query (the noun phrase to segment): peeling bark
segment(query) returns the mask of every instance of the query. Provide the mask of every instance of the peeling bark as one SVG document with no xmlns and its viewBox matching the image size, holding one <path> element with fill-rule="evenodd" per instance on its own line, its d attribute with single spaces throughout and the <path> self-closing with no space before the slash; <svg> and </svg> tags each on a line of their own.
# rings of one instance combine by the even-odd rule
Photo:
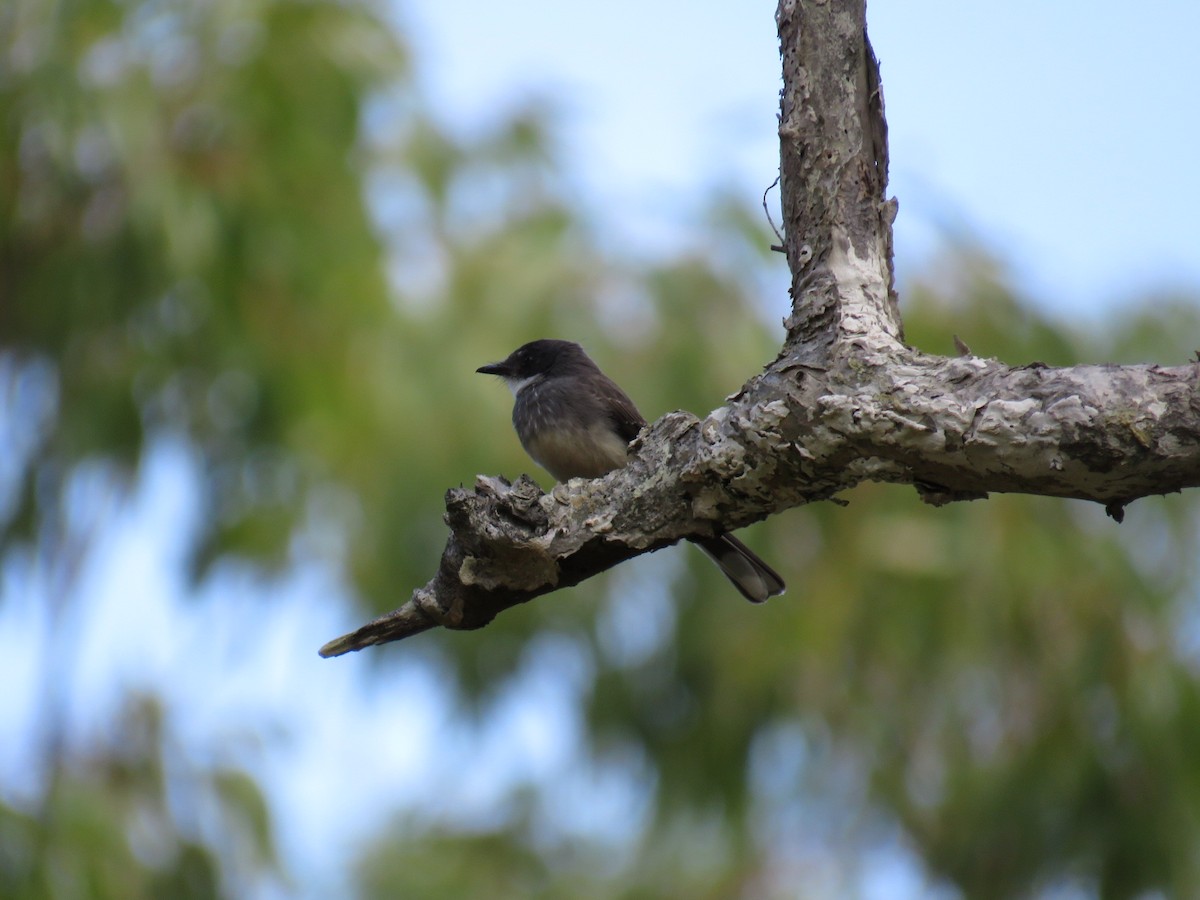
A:
<svg viewBox="0 0 1200 900">
<path fill-rule="evenodd" d="M 892 229 L 897 203 L 887 198 L 887 133 L 877 62 L 867 39 L 863 0 L 782 0 L 777 11 L 784 79 L 780 115 L 781 180 L 786 252 L 793 275 L 786 341 L 774 362 L 704 420 L 683 412 L 670 413 L 641 432 L 629 465 L 596 481 L 576 479 L 545 494 L 529 479 L 478 478 L 474 488 L 448 491 L 446 519 L 450 534 L 437 574 L 400 608 L 324 646 L 320 654 L 331 657 L 440 626 L 457 629 L 482 628 L 502 610 L 590 577 L 626 559 L 684 539 L 744 526 L 791 507 L 831 497 L 865 480 L 912 484 L 925 501 L 938 505 L 1004 491 L 1084 499 L 1103 503 L 1115 519 L 1133 499 L 1200 486 L 1200 366 L 1011 366 L 972 356 L 964 345 L 950 358 L 925 355 L 905 346 L 893 285 Z"/>
</svg>

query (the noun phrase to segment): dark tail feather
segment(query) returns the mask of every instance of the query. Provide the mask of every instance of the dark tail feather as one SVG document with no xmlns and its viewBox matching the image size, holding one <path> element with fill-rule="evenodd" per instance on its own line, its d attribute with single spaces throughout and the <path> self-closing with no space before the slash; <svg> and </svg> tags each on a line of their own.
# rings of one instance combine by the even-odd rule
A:
<svg viewBox="0 0 1200 900">
<path fill-rule="evenodd" d="M 696 544 L 716 563 L 723 573 L 748 600 L 754 603 L 762 603 L 770 597 L 782 594 L 786 587 L 782 578 L 766 563 L 756 555 L 738 539 L 729 534 L 723 534 L 716 537 L 697 540 Z"/>
</svg>

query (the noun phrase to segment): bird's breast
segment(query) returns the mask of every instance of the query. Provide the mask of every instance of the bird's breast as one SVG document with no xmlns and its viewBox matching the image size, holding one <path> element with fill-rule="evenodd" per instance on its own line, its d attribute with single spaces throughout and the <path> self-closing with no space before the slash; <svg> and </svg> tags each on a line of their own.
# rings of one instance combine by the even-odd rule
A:
<svg viewBox="0 0 1200 900">
<path fill-rule="evenodd" d="M 531 457 L 559 481 L 565 481 L 573 477 L 596 478 L 627 463 L 628 445 L 606 422 L 588 427 L 542 427 L 522 441 Z"/>
</svg>

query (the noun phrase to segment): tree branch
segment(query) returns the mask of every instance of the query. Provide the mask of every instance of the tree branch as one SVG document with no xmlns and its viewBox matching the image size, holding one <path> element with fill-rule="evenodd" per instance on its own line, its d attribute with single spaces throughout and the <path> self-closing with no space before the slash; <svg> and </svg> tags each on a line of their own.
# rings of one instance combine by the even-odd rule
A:
<svg viewBox="0 0 1200 900">
<path fill-rule="evenodd" d="M 829 353 L 833 342 L 852 333 L 869 333 L 899 345 L 902 328 L 893 290 L 891 225 L 897 208 L 885 199 L 888 169 L 887 131 L 877 62 L 866 35 L 865 4 L 856 0 L 819 3 L 781 0 L 776 17 L 781 44 L 784 83 L 780 114 L 781 186 L 786 250 L 792 274 L 792 314 L 787 321 L 787 346 Z"/>
<path fill-rule="evenodd" d="M 474 489 L 448 491 L 446 520 L 451 532 L 436 575 L 400 608 L 321 648 L 324 657 L 407 637 L 436 626 L 460 629 L 482 628 L 504 609 L 575 584 L 626 559 L 685 539 L 743 526 L 791 507 L 833 496 L 865 480 L 912 484 L 930 504 L 978 498 L 997 490 L 1100 501 L 1118 521 L 1123 506 L 1136 498 L 1200 485 L 1200 366 L 1010 366 L 966 354 L 951 358 L 927 356 L 904 346 L 893 286 L 891 227 L 897 205 L 886 199 L 887 141 L 877 63 L 866 37 L 862 0 L 782 0 L 777 15 L 784 69 L 780 124 L 782 201 L 793 305 L 785 344 L 776 360 L 703 421 L 683 411 L 671 413 L 642 431 L 627 467 L 594 481 L 576 479 L 545 494 L 530 480 L 478 479 Z"/>
</svg>

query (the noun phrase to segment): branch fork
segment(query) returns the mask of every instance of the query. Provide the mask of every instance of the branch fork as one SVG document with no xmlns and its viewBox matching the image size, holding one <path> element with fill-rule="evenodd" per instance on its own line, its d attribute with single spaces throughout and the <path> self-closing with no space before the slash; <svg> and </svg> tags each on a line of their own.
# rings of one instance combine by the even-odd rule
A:
<svg viewBox="0 0 1200 900">
<path fill-rule="evenodd" d="M 936 506 L 1004 491 L 1094 500 L 1119 522 L 1126 504 L 1139 497 L 1200 486 L 1200 362 L 1179 366 L 1010 366 L 974 356 L 960 340 L 954 357 L 927 356 L 905 346 L 893 280 L 891 229 L 898 205 L 887 196 L 887 130 L 877 62 L 867 38 L 862 0 L 781 0 L 777 14 L 784 74 L 780 121 L 783 245 L 793 274 L 786 340 L 777 359 L 702 421 L 687 412 L 673 412 L 642 430 L 626 467 L 594 480 L 575 479 L 545 494 L 531 479 L 478 478 L 473 488 L 447 491 L 445 519 L 450 532 L 436 575 L 399 608 L 320 648 L 327 658 L 437 628 L 482 628 L 503 610 L 590 577 L 632 557 L 693 537 L 741 527 L 796 505 L 830 498 L 864 480 L 912 484 L 924 500 Z"/>
</svg>

